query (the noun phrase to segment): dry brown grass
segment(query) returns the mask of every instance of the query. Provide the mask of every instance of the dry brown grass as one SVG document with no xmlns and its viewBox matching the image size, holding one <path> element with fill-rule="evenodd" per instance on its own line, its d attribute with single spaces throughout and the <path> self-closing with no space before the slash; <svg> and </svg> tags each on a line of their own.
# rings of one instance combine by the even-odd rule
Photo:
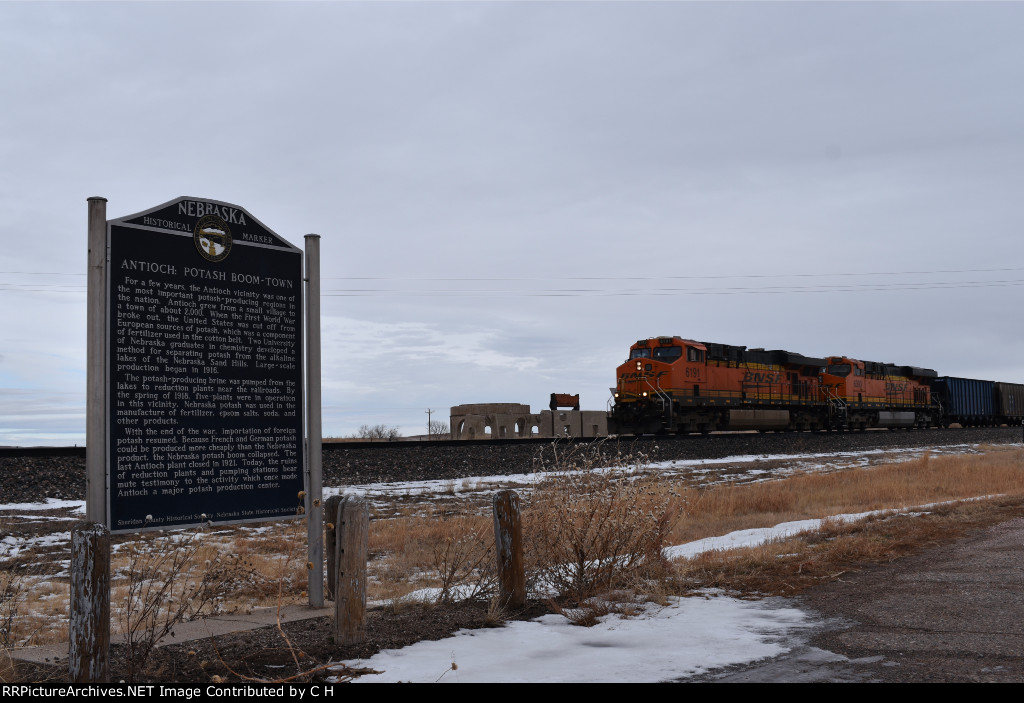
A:
<svg viewBox="0 0 1024 703">
<path fill-rule="evenodd" d="M 1018 448 L 994 448 L 981 455 L 925 456 L 917 460 L 862 469 L 854 469 L 829 473 L 812 473 L 751 484 L 714 486 L 703 489 L 685 489 L 680 491 L 686 507 L 670 536 L 670 543 L 678 544 L 743 529 L 763 527 L 796 520 L 911 506 L 990 495 L 1024 496 L 1024 451 Z"/>
<path fill-rule="evenodd" d="M 18 669 L 8 653 L 0 648 L 0 683 L 14 683 L 18 681 L 19 677 Z"/>
<path fill-rule="evenodd" d="M 961 502 L 936 507 L 925 514 L 891 513 L 870 517 L 854 523 L 826 522 L 820 530 L 750 548 L 706 552 L 694 558 L 678 561 L 674 582 L 676 592 L 685 593 L 700 589 L 714 588 L 745 595 L 793 595 L 810 587 L 872 564 L 885 564 L 907 555 L 959 538 L 970 530 L 996 524 L 1024 513 L 1024 496 L 981 501 Z"/>
<path fill-rule="evenodd" d="M 66 640 L 68 631 L 66 619 L 69 588 L 67 581 L 55 580 L 44 569 L 23 564 L 17 564 L 12 571 L 0 571 L 0 650 Z"/>
<path fill-rule="evenodd" d="M 14 570 L 0 572 L 0 649 L 9 648 L 16 641 L 14 629 L 20 609 L 20 603 L 24 596 L 24 579 Z"/>
<path fill-rule="evenodd" d="M 447 603 L 462 597 L 483 597 L 491 591 L 494 576 L 493 535 L 491 518 L 471 512 L 457 512 L 447 507 L 430 509 L 419 514 L 371 521 L 369 541 L 373 576 L 370 586 L 370 599 L 398 602 L 413 589 L 436 588 L 441 590 L 436 600 Z"/>
<path fill-rule="evenodd" d="M 260 578 L 244 557 L 238 554 L 218 555 L 205 538 L 209 536 L 208 530 L 200 528 L 186 531 L 147 533 L 122 542 L 118 561 L 125 565 L 117 570 L 119 583 L 112 583 L 111 604 L 112 616 L 125 640 L 129 680 L 134 681 L 147 670 L 149 658 L 158 642 L 171 633 L 178 624 L 198 618 L 233 611 L 224 604 L 244 585 Z"/>
</svg>

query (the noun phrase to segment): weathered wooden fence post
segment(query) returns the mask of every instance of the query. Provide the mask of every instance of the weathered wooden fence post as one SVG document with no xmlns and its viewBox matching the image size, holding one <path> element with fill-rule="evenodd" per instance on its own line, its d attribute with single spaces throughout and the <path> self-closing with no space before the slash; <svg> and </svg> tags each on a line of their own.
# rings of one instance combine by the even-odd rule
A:
<svg viewBox="0 0 1024 703">
<path fill-rule="evenodd" d="M 324 549 L 327 561 L 326 584 L 326 598 L 334 601 L 337 581 L 337 527 L 335 522 L 338 518 L 338 509 L 343 499 L 339 495 L 328 498 L 325 504 L 324 517 L 325 538 Z"/>
<path fill-rule="evenodd" d="M 339 505 L 335 522 L 336 536 L 336 579 L 334 633 L 335 643 L 341 645 L 356 644 L 365 640 L 365 618 L 366 606 L 369 509 L 363 498 L 346 497 Z"/>
<path fill-rule="evenodd" d="M 110 533 L 104 524 L 96 523 L 72 531 L 71 542 L 71 575 L 69 642 L 69 667 L 71 680 L 76 683 L 104 683 L 109 681 L 110 603 Z"/>
<path fill-rule="evenodd" d="M 503 607 L 522 607 L 526 603 L 525 569 L 523 557 L 523 542 L 519 498 L 517 492 L 510 490 L 497 492 L 493 498 L 494 528 L 499 584 L 499 604 Z"/>
</svg>

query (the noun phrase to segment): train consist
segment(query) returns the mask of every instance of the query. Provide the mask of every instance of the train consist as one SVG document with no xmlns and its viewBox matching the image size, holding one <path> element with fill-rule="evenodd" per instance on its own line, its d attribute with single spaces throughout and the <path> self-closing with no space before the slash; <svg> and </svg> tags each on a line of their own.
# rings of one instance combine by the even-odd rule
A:
<svg viewBox="0 0 1024 703">
<path fill-rule="evenodd" d="M 609 433 L 618 434 L 706 433 L 715 430 L 779 430 L 802 431 L 945 427 L 955 423 L 965 426 L 994 426 L 1024 422 L 1024 385 L 940 376 L 934 370 L 840 357 L 814 358 L 782 350 L 749 349 L 745 347 L 693 341 L 675 336 L 640 340 L 631 346 L 628 360 L 617 368 L 617 383 L 609 416 Z"/>
</svg>

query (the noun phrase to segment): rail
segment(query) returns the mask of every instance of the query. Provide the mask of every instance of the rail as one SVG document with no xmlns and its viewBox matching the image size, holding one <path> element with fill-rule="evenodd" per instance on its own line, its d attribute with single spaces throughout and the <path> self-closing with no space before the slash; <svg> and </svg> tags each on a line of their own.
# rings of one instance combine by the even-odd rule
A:
<svg viewBox="0 0 1024 703">
<path fill-rule="evenodd" d="M 406 450 L 417 450 L 434 447 L 441 448 L 529 446 L 550 446 L 553 442 L 576 444 L 625 441 L 630 442 L 640 439 L 658 444 L 670 441 L 695 444 L 702 441 L 719 439 L 724 441 L 730 437 L 741 437 L 743 443 L 752 442 L 750 430 L 734 431 L 717 431 L 708 436 L 698 435 L 688 435 L 636 436 L 625 434 L 610 437 L 506 438 L 464 440 L 400 440 L 394 441 L 325 443 L 323 447 L 325 455 L 353 450 L 370 450 L 384 454 Z M 84 459 L 85 446 L 36 446 L 32 447 L 4 446 L 0 448 L 0 458 L 53 457 L 72 457 Z M 991 427 L 963 428 L 933 428 L 928 431 L 958 433 L 950 443 L 961 444 L 965 441 L 963 434 L 1011 431 L 1014 435 L 1013 443 L 1019 441 L 1021 424 L 1015 423 Z M 742 444 L 730 452 L 740 452 L 747 444 Z M 887 428 L 868 428 L 887 434 Z M 987 436 L 969 441 L 990 441 Z M 787 436 L 771 434 L 764 437 L 783 437 Z M 787 434 L 802 434 L 809 437 L 808 433 L 795 432 Z"/>
</svg>

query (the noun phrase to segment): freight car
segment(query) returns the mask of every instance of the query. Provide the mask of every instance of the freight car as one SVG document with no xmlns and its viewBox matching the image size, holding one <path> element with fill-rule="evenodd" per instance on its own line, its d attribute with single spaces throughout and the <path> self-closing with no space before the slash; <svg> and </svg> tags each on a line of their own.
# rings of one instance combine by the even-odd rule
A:
<svg viewBox="0 0 1024 703">
<path fill-rule="evenodd" d="M 940 426 L 947 427 L 954 422 L 965 427 L 1017 424 L 1024 422 L 1024 385 L 1018 384 L 952 377 L 940 377 L 932 380 L 933 401 L 941 407 Z"/>
<path fill-rule="evenodd" d="M 639 340 L 631 347 L 628 361 L 619 366 L 609 416 L 609 433 L 617 434 L 706 433 L 715 430 L 864 430 L 870 428 L 921 428 L 959 423 L 963 425 L 988 425 L 1019 423 L 1024 419 L 1024 385 L 981 382 L 939 376 L 931 369 L 859 360 L 843 356 L 815 358 L 783 350 L 750 349 L 746 347 L 694 341 L 674 336 Z"/>
</svg>

